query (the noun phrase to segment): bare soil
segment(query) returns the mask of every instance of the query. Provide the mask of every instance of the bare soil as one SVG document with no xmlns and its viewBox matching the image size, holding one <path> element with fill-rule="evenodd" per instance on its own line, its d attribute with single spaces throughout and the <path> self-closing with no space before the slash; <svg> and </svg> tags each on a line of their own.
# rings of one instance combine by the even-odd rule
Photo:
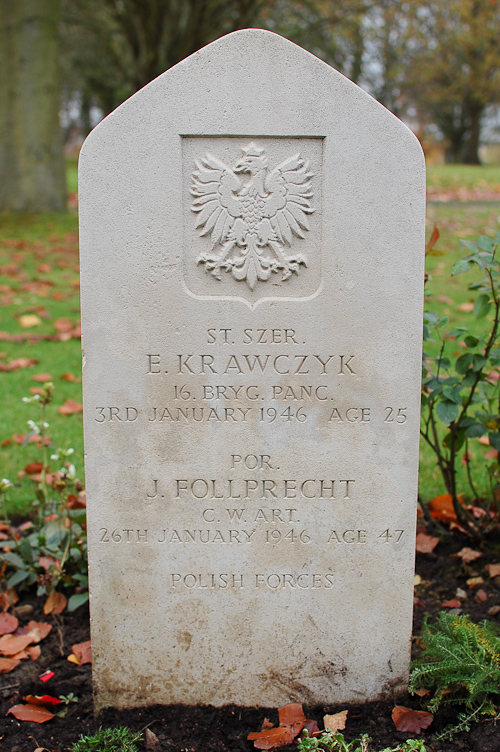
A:
<svg viewBox="0 0 500 752">
<path fill-rule="evenodd" d="M 249 732 L 259 730 L 265 717 L 278 724 L 277 708 L 265 708 L 160 706 L 124 711 L 108 709 L 97 718 L 93 715 L 91 665 L 77 666 L 67 661 L 72 645 L 89 639 L 88 611 L 83 607 L 71 614 L 44 616 L 40 599 L 23 597 L 16 607 L 30 605 L 33 609 L 29 614 L 22 608 L 21 625 L 32 619 L 53 623 L 52 633 L 41 643 L 42 655 L 36 662 L 25 661 L 12 672 L 0 677 L 0 749 L 6 752 L 33 752 L 38 747 L 45 747 L 51 752 L 68 752 L 81 734 L 92 734 L 100 727 L 124 725 L 137 732 L 149 726 L 160 741 L 159 752 L 251 752 L 253 744 L 246 739 Z M 446 601 L 455 597 L 458 587 L 468 592 L 462 609 L 474 622 L 486 618 L 498 621 L 500 615 L 488 616 L 488 611 L 500 602 L 500 578 L 491 581 L 484 570 L 484 564 L 500 561 L 500 543 L 498 537 L 482 544 L 483 557 L 468 565 L 451 556 L 465 546 L 480 548 L 460 534 L 443 539 L 432 554 L 417 554 L 416 571 L 424 582 L 418 587 L 414 615 L 414 636 L 419 637 L 424 614 L 437 614 Z M 345 735 L 348 740 L 367 732 L 371 736 L 374 751 L 395 745 L 416 735 L 397 733 L 391 718 L 393 701 L 350 706 Z M 434 741 L 432 736 L 454 719 L 453 711 L 437 713 L 432 725 L 421 735 L 429 752 L 500 752 L 500 725 L 481 723 L 450 741 Z M 66 718 L 56 717 L 42 725 L 30 722 L 21 722 L 6 714 L 9 708 L 22 701 L 23 696 L 49 694 L 56 697 L 72 693 L 78 697 L 78 702 L 69 704 Z M 304 707 L 306 717 L 316 719 L 321 729 L 323 714 L 341 711 L 348 706 Z M 475 602 L 477 592 L 468 588 L 465 580 L 481 574 L 486 582 L 481 586 L 488 596 L 486 602 Z M 416 709 L 422 707 L 419 697 L 406 696 L 399 703 Z M 47 668 L 54 672 L 54 677 L 44 684 L 39 677 Z M 414 655 L 418 653 L 418 642 L 414 637 Z M 144 740 L 137 746 L 146 750 Z M 297 749 L 292 745 L 284 750 Z"/>
</svg>

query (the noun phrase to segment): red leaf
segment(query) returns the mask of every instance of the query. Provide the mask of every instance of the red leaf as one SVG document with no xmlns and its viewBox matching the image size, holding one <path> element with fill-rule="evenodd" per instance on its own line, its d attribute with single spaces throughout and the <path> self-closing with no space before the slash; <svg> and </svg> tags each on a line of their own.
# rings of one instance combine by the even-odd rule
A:
<svg viewBox="0 0 500 752">
<path fill-rule="evenodd" d="M 14 706 L 7 711 L 7 715 L 12 714 L 17 720 L 34 722 L 39 723 L 43 723 L 52 719 L 54 715 L 44 708 L 29 704 L 25 705 L 20 704 Z"/>
<path fill-rule="evenodd" d="M 16 370 L 21 369 L 32 367 L 38 363 L 38 360 L 33 358 L 20 357 L 11 361 L 10 363 L 6 364 L 0 363 L 0 371 L 8 372 Z"/>
<path fill-rule="evenodd" d="M 433 722 L 433 714 L 423 711 L 416 711 L 410 708 L 396 705 L 392 712 L 392 718 L 396 728 L 400 732 L 414 733 L 419 734 L 422 729 L 426 729 Z"/>
<path fill-rule="evenodd" d="M 29 464 L 24 468 L 25 472 L 30 475 L 31 474 L 40 473 L 41 472 L 43 468 L 43 464 L 40 462 L 33 462 Z"/>
<path fill-rule="evenodd" d="M 433 231 L 431 236 L 426 246 L 426 250 L 429 251 L 433 248 L 440 236 L 440 234 L 437 225 L 434 225 Z"/>
<path fill-rule="evenodd" d="M 306 720 L 306 723 L 304 725 L 303 730 L 307 730 L 308 732 L 309 737 L 317 736 L 321 734 L 321 732 L 318 725 L 316 721 L 312 720 Z"/>
<path fill-rule="evenodd" d="M 41 374 L 37 374 L 31 377 L 34 381 L 45 383 L 43 382 L 49 382 L 53 380 L 51 375 L 47 373 L 43 373 Z"/>
<path fill-rule="evenodd" d="M 19 623 L 17 618 L 11 614 L 5 613 L 0 613 L 0 635 L 9 634 L 14 632 L 17 628 Z"/>
<path fill-rule="evenodd" d="M 424 554 L 431 553 L 439 542 L 439 537 L 430 536 L 424 533 L 418 533 L 416 537 L 416 551 Z"/>
<path fill-rule="evenodd" d="M 58 705 L 61 701 L 57 698 L 53 697 L 49 695 L 35 696 L 31 695 L 23 696 L 23 701 L 29 704 L 44 707 L 48 707 Z"/>
<path fill-rule="evenodd" d="M 431 500 L 427 506 L 432 517 L 444 522 L 457 521 L 457 518 L 454 509 L 451 495 L 447 494 L 443 494 Z"/>
</svg>

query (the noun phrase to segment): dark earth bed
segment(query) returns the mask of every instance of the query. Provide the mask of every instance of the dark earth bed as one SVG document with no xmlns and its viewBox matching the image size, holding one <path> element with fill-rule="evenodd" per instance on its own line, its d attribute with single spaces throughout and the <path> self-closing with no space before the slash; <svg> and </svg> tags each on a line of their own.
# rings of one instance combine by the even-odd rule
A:
<svg viewBox="0 0 500 752">
<path fill-rule="evenodd" d="M 259 730 L 265 717 L 278 724 L 277 708 L 267 708 L 156 706 L 134 710 L 118 711 L 108 708 L 97 720 L 93 715 L 90 665 L 77 666 L 67 661 L 72 645 L 89 639 L 88 611 L 83 607 L 74 613 L 57 616 L 44 616 L 40 599 L 24 596 L 15 607 L 31 605 L 34 611 L 19 618 L 21 626 L 32 619 L 50 622 L 54 626 L 48 637 L 40 643 L 43 654 L 36 662 L 25 661 L 12 672 L 0 676 L 0 750 L 7 752 L 33 752 L 37 747 L 45 747 L 52 752 L 67 752 L 81 734 L 93 734 L 99 726 L 125 725 L 137 732 L 148 726 L 160 741 L 159 750 L 167 752 L 251 752 L 254 743 L 245 740 L 249 732 Z M 497 536 L 480 547 L 463 536 L 457 534 L 442 540 L 432 554 L 417 554 L 416 571 L 424 581 L 417 589 L 417 604 L 414 611 L 414 635 L 420 635 L 423 615 L 438 613 L 443 603 L 454 597 L 458 587 L 468 592 L 462 609 L 474 622 L 486 618 L 498 620 L 500 615 L 488 616 L 489 609 L 500 604 L 500 578 L 491 581 L 483 569 L 486 563 L 500 562 L 500 544 Z M 305 707 L 306 717 L 316 719 L 321 729 L 323 715 L 349 708 L 345 735 L 348 740 L 368 732 L 374 750 L 396 745 L 408 738 L 424 738 L 428 752 L 500 752 L 500 724 L 482 723 L 473 726 L 470 732 L 457 735 L 452 741 L 433 741 L 433 735 L 453 720 L 454 716 L 448 711 L 438 713 L 432 725 L 418 737 L 397 732 L 391 718 L 393 700 L 351 706 Z M 73 693 L 79 698 L 78 703 L 71 703 L 65 718 L 56 717 L 43 725 L 30 722 L 20 722 L 6 714 L 9 708 L 22 701 L 22 696 L 48 694 L 56 697 Z M 466 580 L 475 575 L 484 575 L 485 583 L 481 586 L 489 596 L 484 603 L 475 603 L 475 592 L 467 587 Z M 483 550 L 484 556 L 468 565 L 450 556 L 465 546 Z M 422 706 L 418 697 L 405 696 L 398 700 L 399 704 L 418 709 Z M 47 668 L 55 673 L 50 681 L 44 683 L 38 678 Z M 414 638 L 414 655 L 419 651 Z M 139 743 L 139 749 L 146 749 L 145 743 Z M 282 749 L 291 750 L 297 748 L 293 745 Z M 300 701 L 295 696 L 289 701 Z"/>
</svg>

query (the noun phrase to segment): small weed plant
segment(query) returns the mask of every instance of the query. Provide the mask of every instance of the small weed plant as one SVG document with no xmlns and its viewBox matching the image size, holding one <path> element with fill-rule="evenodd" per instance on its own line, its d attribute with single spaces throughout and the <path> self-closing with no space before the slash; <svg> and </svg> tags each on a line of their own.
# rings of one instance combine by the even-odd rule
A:
<svg viewBox="0 0 500 752">
<path fill-rule="evenodd" d="M 448 727 L 437 738 L 449 738 L 458 731 L 468 731 L 472 722 L 481 720 L 486 717 L 496 721 L 500 720 L 500 630 L 497 625 L 485 620 L 478 624 L 471 622 L 467 616 L 441 612 L 435 625 L 430 626 L 426 617 L 423 627 L 421 656 L 412 664 L 409 691 L 414 692 L 422 687 L 433 691 L 426 705 L 432 713 L 446 705 L 464 706 L 459 714 L 457 724 Z"/>
<path fill-rule="evenodd" d="M 76 469 L 72 461 L 73 449 L 61 449 L 51 445 L 48 435 L 47 409 L 53 399 L 54 387 L 50 381 L 43 385 L 42 393 L 23 399 L 37 407 L 38 413 L 35 420 L 28 421 L 30 432 L 26 437 L 25 444 L 33 436 L 37 436 L 40 449 L 40 462 L 35 464 L 37 482 L 32 521 L 17 528 L 10 526 L 11 538 L 0 542 L 0 564 L 3 564 L 2 572 L 14 570 L 7 579 L 7 588 L 18 588 L 29 587 L 36 583 L 38 596 L 61 593 L 62 588 L 75 588 L 76 592 L 69 598 L 68 609 L 73 611 L 88 600 L 86 516 L 85 503 L 78 497 L 83 488 L 76 476 Z M 7 478 L 0 480 L 0 496 L 4 504 L 6 494 L 12 485 Z M 51 461 L 59 463 L 60 467 L 56 472 L 49 472 L 49 451 Z"/>
<path fill-rule="evenodd" d="M 100 728 L 94 736 L 81 736 L 79 740 L 72 745 L 71 752 L 138 752 L 138 748 L 135 743 L 140 740 L 140 734 L 134 733 L 125 727 L 104 729 Z"/>
<path fill-rule="evenodd" d="M 491 495 L 489 502 L 479 499 L 475 486 L 468 445 L 469 441 L 487 435 L 492 448 L 500 450 L 500 382 L 499 377 L 500 353 L 500 261 L 497 254 L 500 243 L 500 232 L 493 239 L 483 235 L 474 242 L 466 240 L 460 241 L 471 253 L 454 264 L 452 275 L 462 274 L 477 266 L 485 273 L 482 280 L 469 285 L 475 296 L 473 315 L 487 323 L 483 336 L 476 337 L 464 326 L 445 331 L 450 320 L 427 310 L 424 315 L 424 342 L 440 342 L 436 356 L 424 351 L 423 360 L 422 421 L 421 435 L 433 451 L 446 488 L 452 499 L 455 512 L 460 523 L 470 531 L 480 536 L 492 529 L 498 520 L 498 488 L 500 484 L 500 469 L 498 458 L 492 461 L 488 467 Z M 483 509 L 479 518 L 475 517 L 460 500 L 457 488 L 457 467 L 463 453 L 465 459 L 468 479 L 473 498 Z M 462 349 L 457 356 L 457 343 Z"/>
<path fill-rule="evenodd" d="M 364 734 L 359 738 L 349 742 L 346 741 L 342 733 L 325 731 L 318 737 L 310 737 L 306 729 L 303 737 L 298 741 L 298 748 L 299 752 L 370 752 L 370 737 Z M 423 741 L 410 739 L 394 747 L 389 748 L 385 748 L 379 752 L 427 752 Z"/>
</svg>

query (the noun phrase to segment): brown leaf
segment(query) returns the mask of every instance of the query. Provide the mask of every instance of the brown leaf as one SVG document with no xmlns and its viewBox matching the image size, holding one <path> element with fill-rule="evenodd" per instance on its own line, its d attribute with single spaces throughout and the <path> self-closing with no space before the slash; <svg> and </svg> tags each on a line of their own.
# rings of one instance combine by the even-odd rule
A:
<svg viewBox="0 0 500 752">
<path fill-rule="evenodd" d="M 0 371 L 7 372 L 32 367 L 39 361 L 33 358 L 20 357 L 11 361 L 7 364 L 0 363 Z"/>
<path fill-rule="evenodd" d="M 454 598 L 442 604 L 442 608 L 449 608 L 451 609 L 460 608 L 462 605 L 460 600 L 456 598 Z"/>
<path fill-rule="evenodd" d="M 81 381 L 81 378 L 77 378 L 72 372 L 67 372 L 63 374 L 62 374 L 60 378 L 67 381 L 72 383 L 76 383 Z"/>
<path fill-rule="evenodd" d="M 19 635 L 5 634 L 0 639 L 0 654 L 7 656 L 13 656 L 26 648 L 30 644 L 33 642 L 32 638 L 30 634 L 24 635 Z"/>
<path fill-rule="evenodd" d="M 69 319 L 65 318 L 59 318 L 55 320 L 54 325 L 55 329 L 59 332 L 68 332 L 72 330 L 74 326 L 74 322 Z"/>
<path fill-rule="evenodd" d="M 45 708 L 34 705 L 27 704 L 27 705 L 20 704 L 14 706 L 7 711 L 7 715 L 12 714 L 17 720 L 34 722 L 39 723 L 43 723 L 52 719 L 55 716 Z"/>
<path fill-rule="evenodd" d="M 58 559 L 51 555 L 39 556 L 39 566 L 43 568 L 45 571 L 49 571 L 50 568 L 53 567 L 58 570 L 60 569 L 61 563 Z"/>
<path fill-rule="evenodd" d="M 72 651 L 78 660 L 80 665 L 92 663 L 91 641 L 89 640 L 76 644 L 72 645 Z"/>
<path fill-rule="evenodd" d="M 51 375 L 47 373 L 43 373 L 41 374 L 37 374 L 32 376 L 32 379 L 38 382 L 44 383 L 47 382 L 51 382 L 53 379 Z"/>
<path fill-rule="evenodd" d="M 17 629 L 19 624 L 18 619 L 14 615 L 6 613 L 0 613 L 0 635 L 3 635 L 13 633 Z"/>
<path fill-rule="evenodd" d="M 416 537 L 416 551 L 420 553 L 427 554 L 432 552 L 439 542 L 439 537 L 430 536 L 424 533 L 418 533 Z"/>
<path fill-rule="evenodd" d="M 465 303 L 458 305 L 457 306 L 457 310 L 461 312 L 472 312 L 474 309 L 474 304 L 471 302 L 465 302 Z"/>
<path fill-rule="evenodd" d="M 453 557 L 462 559 L 463 563 L 469 563 L 484 555 L 480 552 L 472 549 L 468 547 L 464 547 L 458 553 L 450 555 Z"/>
<path fill-rule="evenodd" d="M 480 585 L 484 583 L 484 579 L 482 577 L 478 576 L 477 577 L 473 577 L 466 580 L 467 585 L 470 589 L 474 589 Z"/>
<path fill-rule="evenodd" d="M 19 665 L 19 661 L 11 658 L 0 657 L 0 674 L 8 673 L 15 669 Z"/>
<path fill-rule="evenodd" d="M 83 412 L 83 405 L 74 401 L 74 400 L 68 398 L 64 404 L 59 408 L 58 412 L 63 415 L 70 415 L 76 413 Z"/>
<path fill-rule="evenodd" d="M 247 740 L 254 741 L 254 747 L 258 749 L 270 750 L 290 744 L 296 736 L 291 727 L 275 727 L 277 728 L 265 729 L 259 732 L 248 733 Z"/>
<path fill-rule="evenodd" d="M 24 472 L 30 475 L 31 474 L 39 473 L 41 472 L 43 468 L 43 464 L 40 462 L 31 462 L 33 463 L 29 463 L 24 469 Z"/>
<path fill-rule="evenodd" d="M 52 625 L 48 623 L 43 622 L 29 621 L 25 628 L 27 629 L 30 634 L 33 630 L 37 629 L 40 634 L 40 640 L 45 639 L 52 630 Z"/>
<path fill-rule="evenodd" d="M 426 729 L 433 722 L 433 714 L 423 711 L 416 711 L 410 708 L 396 705 L 392 712 L 392 718 L 396 728 L 400 732 L 414 733 L 419 734 L 422 729 Z"/>
<path fill-rule="evenodd" d="M 55 614 L 60 614 L 66 608 L 67 602 L 67 598 L 63 594 L 52 590 L 44 606 L 44 613 L 47 615 L 52 613 Z"/>
<path fill-rule="evenodd" d="M 426 250 L 427 252 L 432 250 L 440 236 L 440 234 L 437 225 L 435 224 L 430 238 L 426 246 Z"/>
<path fill-rule="evenodd" d="M 485 566 L 485 568 L 488 572 L 490 578 L 493 578 L 499 575 L 500 575 L 500 563 L 496 563 L 492 564 L 489 564 Z"/>
<path fill-rule="evenodd" d="M 483 603 L 487 601 L 488 600 L 488 596 L 486 592 L 481 588 L 479 589 L 478 589 L 474 598 L 475 603 Z"/>
<path fill-rule="evenodd" d="M 33 645 L 35 646 L 30 646 L 26 648 L 26 652 L 28 653 L 29 658 L 33 661 L 37 660 L 40 657 L 41 653 L 41 649 L 39 645 Z"/>
<path fill-rule="evenodd" d="M 290 703 L 278 709 L 279 721 L 280 726 L 292 726 L 299 723 L 304 724 L 306 720 L 301 703 Z"/>
<path fill-rule="evenodd" d="M 154 752 L 156 750 L 160 750 L 160 743 L 158 738 L 151 730 L 147 728 L 145 732 L 145 742 L 146 750 L 150 750 Z"/>
<path fill-rule="evenodd" d="M 348 713 L 348 710 L 345 710 L 338 713 L 330 715 L 325 715 L 323 719 L 324 725 L 325 730 L 330 731 L 336 733 L 337 731 L 345 729 L 346 722 Z"/>
<path fill-rule="evenodd" d="M 317 723 L 315 720 L 306 720 L 306 723 L 305 723 L 302 731 L 307 730 L 309 737 L 318 736 L 322 733 L 321 732 Z"/>
</svg>

